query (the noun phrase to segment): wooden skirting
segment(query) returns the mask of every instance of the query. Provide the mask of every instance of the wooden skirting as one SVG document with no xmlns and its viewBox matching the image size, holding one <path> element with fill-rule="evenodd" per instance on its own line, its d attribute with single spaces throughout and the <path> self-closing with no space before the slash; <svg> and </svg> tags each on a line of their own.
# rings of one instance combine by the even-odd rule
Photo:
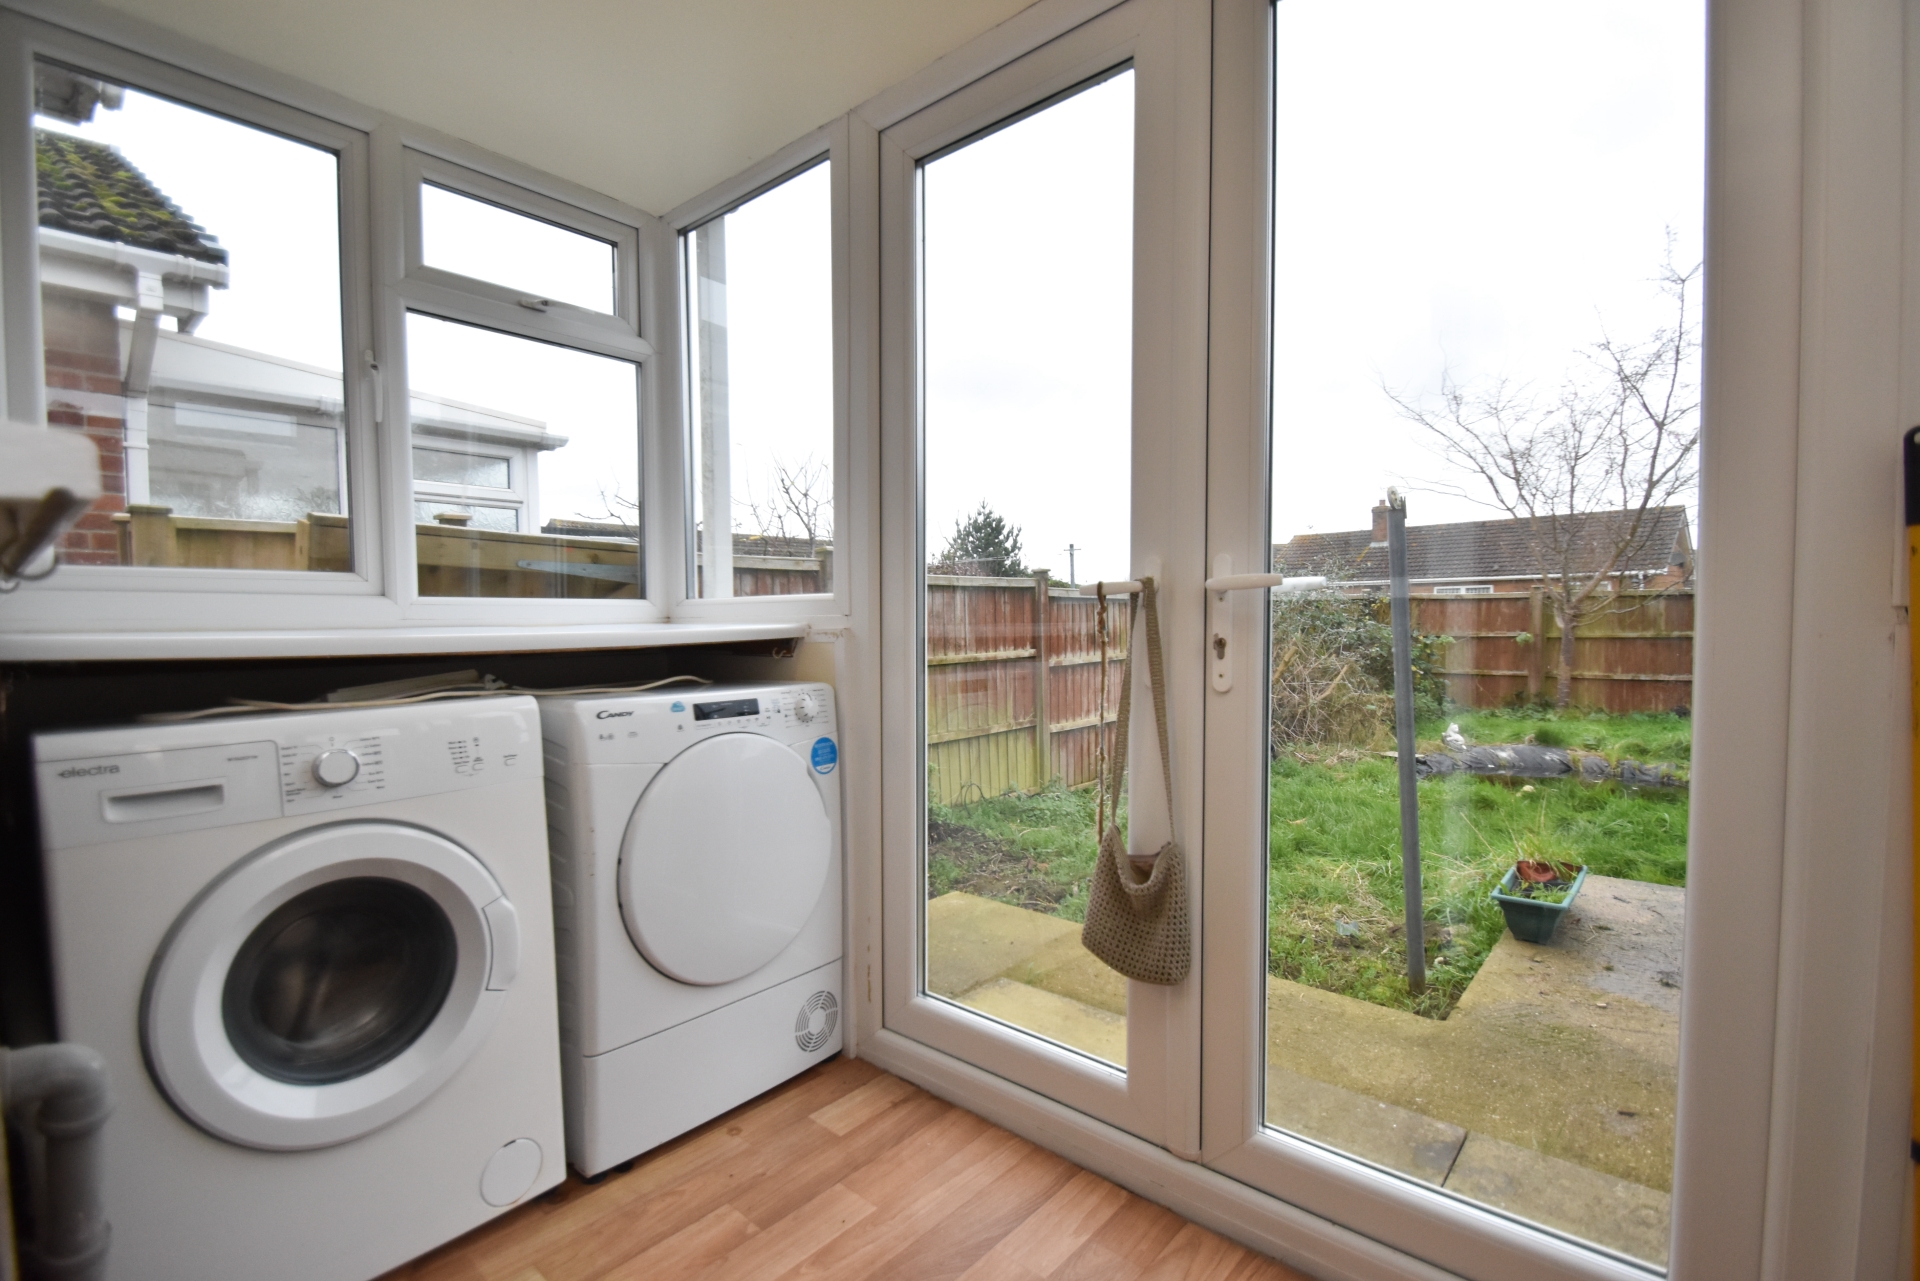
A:
<svg viewBox="0 0 1920 1281">
<path fill-rule="evenodd" d="M 575 1179 L 383 1279 L 399 1281 L 678 1281 L 688 1279 L 888 1281 L 1305 1281 L 1304 1275 L 1233 1243 L 866 1063 L 835 1059 L 639 1160 L 629 1170 L 590 1187 Z"/>
</svg>

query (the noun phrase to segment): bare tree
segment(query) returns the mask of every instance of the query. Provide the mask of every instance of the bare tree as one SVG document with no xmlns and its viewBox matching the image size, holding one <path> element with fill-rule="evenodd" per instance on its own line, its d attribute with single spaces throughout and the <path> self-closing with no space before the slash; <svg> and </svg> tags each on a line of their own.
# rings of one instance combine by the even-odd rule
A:
<svg viewBox="0 0 1920 1281">
<path fill-rule="evenodd" d="M 1633 344 L 1605 337 L 1585 353 L 1587 367 L 1571 374 L 1555 394 L 1543 397 L 1503 379 L 1463 386 L 1446 377 L 1436 405 L 1386 392 L 1404 416 L 1431 432 L 1444 459 L 1477 478 L 1478 485 L 1429 487 L 1495 507 L 1525 526 L 1526 545 L 1561 630 L 1555 706 L 1570 707 L 1575 630 L 1583 622 L 1614 607 L 1605 589 L 1623 576 L 1659 531 L 1653 514 L 1692 491 L 1697 477 L 1698 399 L 1696 364 L 1698 325 L 1691 303 L 1701 267 L 1678 271 L 1669 256 L 1658 279 L 1673 308 L 1674 321 Z"/>
<path fill-rule="evenodd" d="M 763 537 L 807 541 L 807 555 L 813 555 L 818 544 L 832 539 L 832 487 L 830 469 L 810 456 L 803 462 L 792 467 L 776 459 L 770 492 L 758 501 L 750 493 L 744 503 L 758 534 Z"/>
</svg>

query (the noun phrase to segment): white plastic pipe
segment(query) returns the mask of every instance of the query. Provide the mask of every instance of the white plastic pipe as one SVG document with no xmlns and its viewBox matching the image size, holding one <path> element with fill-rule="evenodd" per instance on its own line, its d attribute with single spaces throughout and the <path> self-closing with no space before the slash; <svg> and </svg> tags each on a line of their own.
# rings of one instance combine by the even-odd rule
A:
<svg viewBox="0 0 1920 1281">
<path fill-rule="evenodd" d="M 112 1108 L 105 1059 L 89 1046 L 57 1042 L 18 1049 L 0 1048 L 0 1097 L 12 1122 L 39 1135 L 43 1153 L 38 1177 L 32 1181 L 36 1200 L 37 1238 L 22 1245 L 21 1258 L 27 1277 L 50 1281 L 97 1281 L 104 1276 L 111 1235 L 101 1199 L 99 1132 Z"/>
</svg>

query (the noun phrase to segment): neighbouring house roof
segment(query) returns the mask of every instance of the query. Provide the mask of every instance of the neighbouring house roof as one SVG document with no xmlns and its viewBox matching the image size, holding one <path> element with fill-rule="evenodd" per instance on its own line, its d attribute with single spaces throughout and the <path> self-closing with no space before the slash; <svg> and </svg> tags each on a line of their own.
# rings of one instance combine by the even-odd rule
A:
<svg viewBox="0 0 1920 1281">
<path fill-rule="evenodd" d="M 1524 520 L 1493 520 L 1407 527 L 1408 573 L 1411 581 L 1539 578 L 1541 569 L 1530 547 L 1529 524 Z M 1389 573 L 1386 543 L 1375 543 L 1371 528 L 1325 534 L 1302 534 L 1274 547 L 1275 571 L 1287 575 L 1323 575 L 1336 582 L 1386 582 Z M 1653 575 L 1691 571 L 1692 551 L 1686 509 L 1676 506 L 1648 510 L 1643 535 L 1619 569 L 1622 573 Z M 1598 569 L 1611 549 L 1615 530 L 1631 516 L 1626 512 L 1581 513 L 1566 517 L 1575 545 L 1586 549 L 1575 565 Z"/>
<path fill-rule="evenodd" d="M 116 148 L 63 133 L 35 129 L 35 144 L 40 226 L 217 264 L 227 264 L 228 254 L 215 237 L 196 224 Z"/>
</svg>

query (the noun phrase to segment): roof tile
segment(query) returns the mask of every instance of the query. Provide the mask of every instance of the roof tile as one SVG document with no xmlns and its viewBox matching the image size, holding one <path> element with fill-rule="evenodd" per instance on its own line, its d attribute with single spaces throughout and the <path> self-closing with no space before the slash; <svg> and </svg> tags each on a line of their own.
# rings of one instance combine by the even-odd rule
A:
<svg viewBox="0 0 1920 1281">
<path fill-rule="evenodd" d="M 36 128 L 35 143 L 40 225 L 97 239 L 220 264 L 228 262 L 228 252 L 113 147 L 67 134 Z"/>
<path fill-rule="evenodd" d="M 1407 527 L 1409 579 L 1421 581 L 1537 577 L 1541 572 L 1529 545 L 1527 520 L 1493 520 Z M 1388 574 L 1386 545 L 1373 545 L 1371 529 L 1322 534 L 1301 534 L 1273 548 L 1275 570 L 1283 574 L 1322 575 L 1336 581 L 1386 581 Z M 1674 506 L 1648 509 L 1645 529 L 1621 568 L 1627 573 L 1659 574 L 1671 571 L 1675 546 L 1689 533 L 1685 508 Z M 1611 541 L 1610 531 L 1628 512 L 1580 513 L 1567 518 L 1579 552 L 1576 573 L 1601 565 Z"/>
</svg>

